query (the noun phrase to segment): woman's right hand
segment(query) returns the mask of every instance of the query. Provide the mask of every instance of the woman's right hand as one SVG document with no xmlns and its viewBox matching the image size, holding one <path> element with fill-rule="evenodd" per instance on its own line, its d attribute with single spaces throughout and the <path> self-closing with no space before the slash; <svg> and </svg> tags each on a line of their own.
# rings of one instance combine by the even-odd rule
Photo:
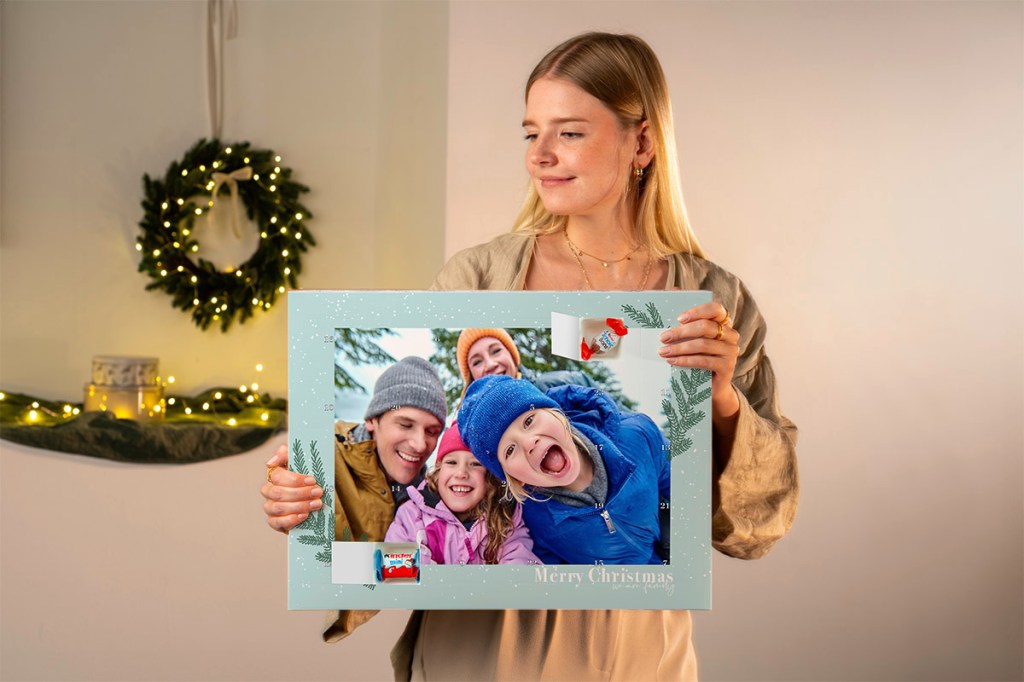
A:
<svg viewBox="0 0 1024 682">
<path fill-rule="evenodd" d="M 267 481 L 259 490 L 265 499 L 264 506 L 268 524 L 275 530 L 286 533 L 307 518 L 310 512 L 321 508 L 323 491 L 317 484 L 313 477 L 288 470 L 288 445 L 281 445 L 267 463 Z"/>
</svg>

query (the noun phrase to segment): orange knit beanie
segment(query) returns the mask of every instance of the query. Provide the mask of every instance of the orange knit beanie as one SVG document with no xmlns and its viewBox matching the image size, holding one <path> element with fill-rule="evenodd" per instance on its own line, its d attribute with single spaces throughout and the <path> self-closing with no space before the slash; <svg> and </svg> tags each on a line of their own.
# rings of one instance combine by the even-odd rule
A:
<svg viewBox="0 0 1024 682">
<path fill-rule="evenodd" d="M 462 331 L 457 342 L 457 357 L 459 369 L 463 380 L 467 386 L 472 381 L 468 363 L 468 354 L 471 347 L 478 340 L 488 337 L 493 337 L 503 344 L 509 351 L 517 367 L 521 364 L 520 354 L 511 336 L 502 328 L 467 328 Z"/>
</svg>

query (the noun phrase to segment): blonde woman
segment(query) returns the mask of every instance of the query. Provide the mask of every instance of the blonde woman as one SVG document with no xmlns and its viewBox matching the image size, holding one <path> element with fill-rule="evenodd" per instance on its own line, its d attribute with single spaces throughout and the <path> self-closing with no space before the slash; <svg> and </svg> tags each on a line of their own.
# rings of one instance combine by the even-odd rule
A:
<svg viewBox="0 0 1024 682">
<path fill-rule="evenodd" d="M 797 508 L 796 428 L 780 411 L 772 368 L 764 349 L 766 326 L 750 294 L 738 278 L 706 259 L 688 223 L 681 194 L 670 101 L 660 62 L 647 44 L 636 36 L 590 33 L 572 38 L 547 53 L 528 78 L 524 121 L 526 167 L 533 182 L 512 232 L 455 255 L 432 284 L 434 289 L 579 290 L 705 289 L 713 292 L 715 301 L 681 312 L 677 326 L 663 333 L 661 354 L 672 366 L 705 368 L 712 372 L 713 476 L 712 544 L 721 552 L 748 560 L 763 556 L 790 528 Z M 691 615 L 685 611 L 436 611 L 416 613 L 392 656 L 399 679 L 616 680 L 697 679 L 697 660 L 691 641 Z M 279 468 L 264 490 L 269 525 L 283 532 L 301 521 L 313 496 L 301 478 Z M 267 464 L 276 467 L 287 461 L 283 450 Z"/>
</svg>

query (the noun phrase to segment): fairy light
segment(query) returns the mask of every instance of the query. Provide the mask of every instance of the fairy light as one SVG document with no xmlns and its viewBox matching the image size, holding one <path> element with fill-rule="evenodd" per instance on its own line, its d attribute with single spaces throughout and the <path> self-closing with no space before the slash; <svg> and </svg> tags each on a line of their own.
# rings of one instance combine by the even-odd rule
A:
<svg viewBox="0 0 1024 682">
<path fill-rule="evenodd" d="M 186 415 L 190 415 L 192 414 L 192 410 L 190 407 L 186 406 L 184 409 L 184 411 Z"/>
<path fill-rule="evenodd" d="M 254 173 L 253 178 L 254 181 L 258 181 L 260 176 L 259 175 L 258 173 Z"/>
<path fill-rule="evenodd" d="M 282 257 L 288 257 L 289 253 L 290 252 L 286 249 L 283 249 L 281 253 Z"/>
<path fill-rule="evenodd" d="M 227 423 L 231 426 L 235 426 L 238 424 L 237 423 L 236 419 L 232 417 L 228 419 Z"/>
<path fill-rule="evenodd" d="M 275 156 L 275 159 L 274 159 L 276 163 L 280 163 L 281 161 L 281 157 L 279 156 Z"/>
<path fill-rule="evenodd" d="M 278 289 L 278 292 L 283 294 L 286 290 L 284 286 L 280 286 Z"/>
<path fill-rule="evenodd" d="M 247 390 L 247 386 L 245 385 L 240 385 L 239 387 L 239 391 L 244 394 Z"/>
<path fill-rule="evenodd" d="M 264 370 L 264 366 L 262 363 L 258 363 L 255 367 L 255 368 L 257 372 L 261 372 Z"/>
<path fill-rule="evenodd" d="M 161 207 L 162 210 L 166 210 L 168 208 L 168 204 L 165 200 L 165 202 L 162 202 Z"/>
<path fill-rule="evenodd" d="M 193 244 L 191 248 L 191 251 L 196 252 L 199 250 L 198 244 Z"/>
<path fill-rule="evenodd" d="M 261 237 L 262 239 L 266 239 L 268 238 L 268 234 L 266 231 L 262 231 L 264 232 L 261 232 Z"/>
<path fill-rule="evenodd" d="M 249 395 L 248 395 L 246 399 L 247 403 L 251 403 L 255 402 L 255 397 L 251 394 Z"/>
<path fill-rule="evenodd" d="M 37 411 L 33 409 L 29 411 L 28 417 L 29 421 L 33 422 L 38 421 L 39 417 L 39 415 Z"/>
<path fill-rule="evenodd" d="M 73 409 L 71 405 L 64 405 L 63 410 L 64 414 L 71 414 Z"/>
<path fill-rule="evenodd" d="M 176 404 L 176 400 L 174 397 L 170 397 L 167 401 L 168 405 L 172 405 L 172 406 Z"/>
<path fill-rule="evenodd" d="M 200 304 L 200 303 L 199 299 L 193 299 L 193 306 L 199 306 Z"/>
<path fill-rule="evenodd" d="M 270 192 L 276 192 L 276 185 L 272 185 L 268 188 Z"/>
<path fill-rule="evenodd" d="M 285 267 L 283 271 L 285 275 L 287 275 L 291 273 L 291 271 L 290 267 Z"/>
<path fill-rule="evenodd" d="M 277 222 L 277 218 L 276 216 L 272 216 L 269 222 L 272 224 L 276 224 Z"/>
<path fill-rule="evenodd" d="M 251 300 L 253 306 L 255 306 L 259 305 L 259 302 L 257 298 L 253 298 L 252 301 Z"/>
<path fill-rule="evenodd" d="M 202 209 L 197 207 L 194 211 L 197 216 L 203 215 L 202 214 Z"/>
<path fill-rule="evenodd" d="M 222 399 L 222 393 L 219 391 L 217 391 L 216 393 L 215 391 L 214 397 L 217 401 L 218 400 Z"/>
<path fill-rule="evenodd" d="M 177 199 L 177 203 L 180 207 L 181 206 L 184 204 L 184 200 L 180 198 Z"/>
<path fill-rule="evenodd" d="M 40 407 L 40 405 L 37 401 L 33 401 L 31 404 L 32 408 L 37 409 L 41 408 Z"/>
<path fill-rule="evenodd" d="M 187 177 L 188 173 L 188 171 L 187 169 L 183 169 L 181 173 L 182 177 Z"/>
<path fill-rule="evenodd" d="M 281 171 L 280 167 L 275 167 L 274 169 L 274 173 L 278 175 Z"/>
<path fill-rule="evenodd" d="M 160 272 L 161 276 L 166 277 L 167 275 L 167 270 L 162 268 Z"/>
<path fill-rule="evenodd" d="M 160 251 L 159 249 L 154 249 L 152 253 L 153 256 L 155 257 L 159 257 L 161 252 Z"/>
<path fill-rule="evenodd" d="M 80 408 L 76 407 L 74 407 L 72 411 L 72 415 L 75 416 L 79 415 L 80 413 Z"/>
<path fill-rule="evenodd" d="M 280 229 L 280 233 L 286 235 L 287 235 L 288 232 L 287 227 L 281 227 Z"/>
<path fill-rule="evenodd" d="M 0 392 L 0 401 L 2 401 L 6 399 L 6 394 L 2 392 Z"/>
<path fill-rule="evenodd" d="M 190 279 L 191 283 L 195 284 L 198 281 L 197 276 L 193 275 Z"/>
<path fill-rule="evenodd" d="M 164 221 L 164 223 L 163 224 L 165 228 L 170 228 L 171 226 L 171 225 L 170 221 Z"/>
<path fill-rule="evenodd" d="M 199 167 L 199 169 L 201 172 L 205 172 L 206 168 L 205 165 L 201 164 Z"/>
<path fill-rule="evenodd" d="M 162 410 L 161 406 L 158 404 L 156 405 L 154 405 L 153 409 L 154 413 L 160 413 Z"/>
<path fill-rule="evenodd" d="M 190 234 L 190 230 L 186 228 L 185 228 L 183 229 L 182 230 L 182 235 L 187 236 Z"/>
<path fill-rule="evenodd" d="M 243 273 L 242 272 L 240 269 L 235 271 L 235 275 L 238 277 L 241 277 Z"/>
<path fill-rule="evenodd" d="M 257 383 L 252 383 L 250 386 L 251 391 L 256 392 L 257 392 L 259 388 L 259 384 Z"/>
<path fill-rule="evenodd" d="M 303 219 L 303 215 L 301 212 L 295 214 L 295 219 L 297 220 L 301 220 Z"/>
<path fill-rule="evenodd" d="M 262 412 L 260 416 L 261 421 L 265 422 L 268 421 L 269 417 L 269 413 L 267 412 Z"/>
<path fill-rule="evenodd" d="M 202 408 L 204 411 L 209 410 L 210 406 L 209 402 L 204 402 L 202 406 Z"/>
<path fill-rule="evenodd" d="M 175 377 L 173 376 L 168 376 L 168 377 L 166 381 L 167 384 L 171 384 L 175 383 Z"/>
<path fill-rule="evenodd" d="M 226 147 L 224 151 L 224 153 L 230 155 L 232 152 L 232 148 L 230 147 Z M 245 162 L 248 163 L 248 159 L 246 157 Z"/>
<path fill-rule="evenodd" d="M 215 169 L 216 169 L 221 165 L 219 160 L 215 160 L 212 164 L 212 168 Z"/>
<path fill-rule="evenodd" d="M 141 252 L 143 248 L 141 244 L 140 243 L 136 243 L 135 247 L 137 251 L 139 251 Z"/>
<path fill-rule="evenodd" d="M 302 238 L 302 233 L 300 232 L 296 232 L 295 236 L 296 240 L 301 240 Z"/>
</svg>

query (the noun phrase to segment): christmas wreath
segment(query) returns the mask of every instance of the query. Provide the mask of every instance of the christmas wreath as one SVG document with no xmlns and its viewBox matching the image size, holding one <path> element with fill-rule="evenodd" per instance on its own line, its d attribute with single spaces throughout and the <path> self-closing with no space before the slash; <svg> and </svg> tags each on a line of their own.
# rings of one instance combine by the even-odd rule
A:
<svg viewBox="0 0 1024 682">
<path fill-rule="evenodd" d="M 281 293 L 297 286 L 297 276 L 301 270 L 300 254 L 316 243 L 304 224 L 311 216 L 298 199 L 309 188 L 291 180 L 291 169 L 281 165 L 281 157 L 269 150 L 252 149 L 247 141 L 225 147 L 218 139 L 200 140 L 180 160 L 171 164 L 162 179 L 144 176 L 143 219 L 138 223 L 143 233 L 137 237 L 136 248 L 143 255 L 138 268 L 153 280 L 145 288 L 165 290 L 173 299 L 173 305 L 191 314 L 194 324 L 204 329 L 216 321 L 225 332 L 236 318 L 242 323 L 258 310 L 269 310 Z M 207 212 L 221 195 L 227 195 L 234 206 L 231 215 L 237 234 L 238 202 L 244 204 L 247 216 L 260 229 L 260 245 L 244 264 L 225 271 L 197 255 L 201 246 L 192 234 L 196 218 Z"/>
</svg>

